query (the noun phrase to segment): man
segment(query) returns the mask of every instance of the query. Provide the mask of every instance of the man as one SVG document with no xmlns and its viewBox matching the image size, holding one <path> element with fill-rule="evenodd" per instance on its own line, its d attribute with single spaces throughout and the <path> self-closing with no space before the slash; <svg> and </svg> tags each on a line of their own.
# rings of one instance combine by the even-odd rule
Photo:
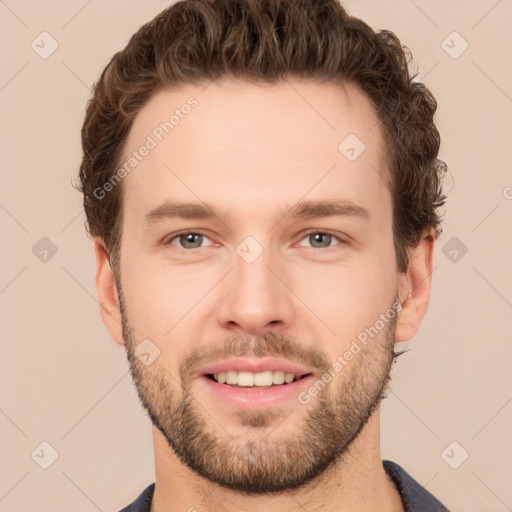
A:
<svg viewBox="0 0 512 512">
<path fill-rule="evenodd" d="M 394 344 L 414 337 L 429 303 L 434 244 L 441 228 L 437 208 L 445 202 L 440 183 L 446 165 L 438 159 L 439 135 L 433 121 L 437 102 L 423 84 L 412 82 L 400 42 L 391 32 L 375 32 L 363 22 L 347 14 L 336 0 L 188 0 L 176 3 L 138 31 L 124 50 L 115 55 L 95 86 L 82 131 L 83 155 L 80 176 L 89 230 L 94 239 L 97 268 L 96 283 L 103 319 L 116 343 L 124 345 L 139 397 L 153 424 L 156 479 L 125 511 L 195 510 L 200 511 L 438 511 L 447 509 L 395 463 L 381 460 L 379 441 L 379 409 L 395 359 Z"/>
</svg>

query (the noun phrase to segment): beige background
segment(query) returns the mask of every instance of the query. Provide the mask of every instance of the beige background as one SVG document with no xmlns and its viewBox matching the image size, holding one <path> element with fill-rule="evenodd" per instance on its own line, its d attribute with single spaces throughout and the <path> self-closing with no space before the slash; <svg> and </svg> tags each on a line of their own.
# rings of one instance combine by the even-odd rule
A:
<svg viewBox="0 0 512 512">
<path fill-rule="evenodd" d="M 0 1 L 0 35 L 4 58 L 0 76 L 2 181 L 0 191 L 0 220 L 2 231 L 0 294 L 2 318 L 0 421 L 0 510 L 4 512 L 47 511 L 116 511 L 134 499 L 155 477 L 150 423 L 139 405 L 122 348 L 112 342 L 101 321 L 93 282 L 94 266 L 91 242 L 85 236 L 80 194 L 72 188 L 80 158 L 80 129 L 90 88 L 109 59 L 139 26 L 167 6 L 166 1 Z M 383 456 L 399 463 L 454 511 L 512 511 L 512 406 L 510 326 L 512 299 L 510 216 L 512 207 L 511 142 L 512 127 L 511 0 L 448 1 L 396 0 L 388 1 L 350 0 L 345 5 L 376 28 L 391 28 L 412 51 L 421 76 L 439 100 L 438 124 L 443 136 L 442 155 L 452 171 L 445 184 L 450 193 L 444 234 L 437 247 L 431 305 L 421 329 L 395 371 L 392 392 L 383 407 L 382 432 Z M 45 30 L 59 43 L 56 51 L 44 60 L 30 45 Z M 41 442 L 48 442 L 59 456 L 46 470 L 38 465 L 50 461 L 51 449 Z M 38 242 L 46 236 L 58 250 L 46 253 L 48 241 Z M 466 450 L 470 456 L 456 470 L 448 466 L 460 463 Z M 466 40 L 470 47 L 456 59 Z"/>
</svg>

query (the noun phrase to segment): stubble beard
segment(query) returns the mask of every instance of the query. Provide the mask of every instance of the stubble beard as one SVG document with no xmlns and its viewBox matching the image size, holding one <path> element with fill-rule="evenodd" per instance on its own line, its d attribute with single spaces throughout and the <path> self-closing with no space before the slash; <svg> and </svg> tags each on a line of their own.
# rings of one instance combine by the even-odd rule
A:
<svg viewBox="0 0 512 512">
<path fill-rule="evenodd" d="M 328 469 L 343 463 L 354 441 L 384 398 L 395 356 L 393 351 L 396 315 L 388 322 L 379 336 L 369 341 L 319 394 L 312 398 L 305 412 L 299 409 L 307 407 L 298 401 L 295 408 L 244 411 L 236 410 L 232 413 L 246 429 L 242 434 L 233 435 L 222 425 L 223 418 L 213 418 L 191 392 L 195 380 L 180 370 L 182 379 L 173 375 L 157 361 L 146 367 L 135 355 L 136 342 L 121 291 L 118 286 L 124 340 L 132 377 L 142 405 L 146 410 L 153 424 L 162 434 L 179 459 L 197 474 L 214 483 L 229 489 L 257 495 L 283 492 L 302 487 L 325 474 Z M 279 334 L 271 333 L 265 336 L 251 339 L 237 337 L 226 340 L 225 348 L 240 356 L 264 357 L 268 356 L 287 357 L 283 347 L 290 347 L 289 337 L 285 343 Z M 280 426 L 289 416 L 300 414 L 301 421 L 288 421 L 288 425 L 293 425 L 290 435 L 284 438 Z M 319 352 L 316 358 L 327 368 L 325 356 Z M 181 392 L 175 388 L 181 384 Z"/>
</svg>

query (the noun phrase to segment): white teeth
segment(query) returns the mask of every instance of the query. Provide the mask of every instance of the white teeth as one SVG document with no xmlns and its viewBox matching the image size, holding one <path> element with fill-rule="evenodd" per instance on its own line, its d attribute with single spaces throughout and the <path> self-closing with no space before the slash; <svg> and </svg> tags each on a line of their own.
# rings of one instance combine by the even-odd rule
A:
<svg viewBox="0 0 512 512">
<path fill-rule="evenodd" d="M 274 385 L 279 385 L 286 382 L 287 384 L 293 382 L 295 378 L 295 374 L 291 373 L 286 373 L 282 371 L 265 371 L 257 373 L 254 373 L 246 371 L 228 371 L 213 374 L 214 380 L 220 383 L 224 383 L 244 387 L 268 387 Z"/>
<path fill-rule="evenodd" d="M 254 374 L 254 385 L 257 386 L 267 386 L 272 384 L 273 382 L 273 372 L 271 371 L 265 371 L 258 373 Z M 240 386 L 240 381 L 239 384 Z"/>
<path fill-rule="evenodd" d="M 283 384 L 285 381 L 285 375 L 283 371 L 276 371 L 274 372 L 273 373 L 273 384 Z M 290 375 L 294 375 L 292 374 L 287 374 Z"/>
<path fill-rule="evenodd" d="M 294 379 L 294 374 L 289 373 L 285 373 L 284 378 L 286 383 L 291 383 Z"/>
<path fill-rule="evenodd" d="M 253 386 L 254 384 L 254 374 L 250 372 L 245 371 L 242 371 L 238 372 L 238 380 L 237 384 L 240 386 Z"/>
<path fill-rule="evenodd" d="M 226 373 L 226 384 L 237 384 L 238 380 L 238 372 L 234 371 L 229 371 L 227 372 Z"/>
</svg>

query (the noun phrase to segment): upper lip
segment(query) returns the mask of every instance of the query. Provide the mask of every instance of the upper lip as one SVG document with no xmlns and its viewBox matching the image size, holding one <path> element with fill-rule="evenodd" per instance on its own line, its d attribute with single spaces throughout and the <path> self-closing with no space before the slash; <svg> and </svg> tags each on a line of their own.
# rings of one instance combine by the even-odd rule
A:
<svg viewBox="0 0 512 512">
<path fill-rule="evenodd" d="M 312 373 L 312 371 L 306 368 L 298 366 L 298 365 L 285 360 L 269 358 L 259 359 L 234 358 L 206 365 L 199 369 L 197 373 L 197 377 L 204 375 L 230 371 L 246 371 L 256 373 L 267 371 L 282 371 L 285 373 L 291 373 L 299 377 Z"/>
</svg>

